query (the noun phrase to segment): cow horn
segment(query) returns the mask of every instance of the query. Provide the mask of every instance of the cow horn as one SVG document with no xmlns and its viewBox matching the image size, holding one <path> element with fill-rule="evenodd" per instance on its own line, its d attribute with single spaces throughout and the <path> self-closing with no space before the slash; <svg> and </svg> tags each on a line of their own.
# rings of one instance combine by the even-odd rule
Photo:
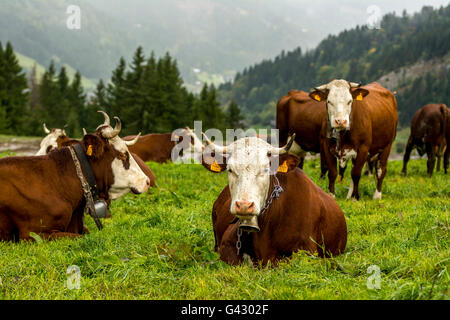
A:
<svg viewBox="0 0 450 320">
<path fill-rule="evenodd" d="M 275 155 L 279 155 L 287 153 L 291 148 L 294 142 L 296 134 L 294 133 L 290 138 L 285 146 L 284 146 L 280 148 L 272 147 L 268 152 L 268 156 Z"/>
<path fill-rule="evenodd" d="M 44 132 L 47 134 L 51 133 L 49 132 L 51 131 L 47 128 L 45 122 L 43 125 Z"/>
<path fill-rule="evenodd" d="M 102 133 L 103 137 L 104 137 L 108 139 L 111 139 L 115 137 L 120 133 L 121 129 L 121 122 L 119 118 L 118 117 L 114 117 L 115 121 L 116 119 L 116 124 L 114 129 L 105 131 L 104 129 Z M 109 116 L 108 119 L 109 121 Z M 106 113 L 105 114 L 106 116 Z"/>
<path fill-rule="evenodd" d="M 205 140 L 207 144 L 211 146 L 213 151 L 216 152 L 223 153 L 221 154 L 225 154 L 227 153 L 227 149 L 226 146 L 219 146 L 215 144 L 207 137 L 205 133 L 202 132 L 202 135 Z"/>
<path fill-rule="evenodd" d="M 82 128 L 83 136 L 87 135 L 87 132 L 85 128 Z"/>
<path fill-rule="evenodd" d="M 348 82 L 350 86 L 350 88 L 359 88 L 361 85 L 361 83 L 349 82 Z"/>
<path fill-rule="evenodd" d="M 318 87 L 313 88 L 311 91 L 311 92 L 316 91 L 322 91 L 327 89 L 328 84 L 323 84 L 325 85 L 322 85 Z"/>
<path fill-rule="evenodd" d="M 108 125 L 109 127 L 110 123 L 110 119 L 108 115 L 109 114 L 107 114 L 103 111 L 102 110 L 98 110 L 99 113 L 102 113 L 105 119 L 103 126 L 104 125 Z"/>
<path fill-rule="evenodd" d="M 125 143 L 127 146 L 131 146 L 135 144 L 137 142 L 141 135 L 141 133 L 139 133 L 133 140 L 129 141 L 125 141 Z"/>
</svg>

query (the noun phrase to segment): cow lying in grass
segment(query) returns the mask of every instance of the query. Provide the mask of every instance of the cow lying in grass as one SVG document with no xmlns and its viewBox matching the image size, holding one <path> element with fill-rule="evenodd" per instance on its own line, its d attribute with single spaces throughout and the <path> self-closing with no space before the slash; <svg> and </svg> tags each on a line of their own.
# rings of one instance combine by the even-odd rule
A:
<svg viewBox="0 0 450 320">
<path fill-rule="evenodd" d="M 298 158 L 287 153 L 293 138 L 286 148 L 275 148 L 259 138 L 253 137 L 241 139 L 225 147 L 216 146 L 205 136 L 208 146 L 217 155 L 224 154 L 223 165 L 204 157 L 203 165 L 209 170 L 216 173 L 227 170 L 229 183 L 215 201 L 212 211 L 212 217 L 215 240 L 215 250 L 218 251 L 222 260 L 233 265 L 241 263 L 245 254 L 249 256 L 254 263 L 260 262 L 264 265 L 270 262 L 276 263 L 280 258 L 287 257 L 297 250 L 305 250 L 311 253 L 317 253 L 321 257 L 341 254 L 345 250 L 347 239 L 347 231 L 346 222 L 342 211 L 334 199 L 323 191 L 313 182 L 306 175 L 301 169 L 297 168 L 299 162 Z M 273 168 L 275 163 L 281 163 L 277 173 L 277 167 Z M 257 231 L 251 233 L 246 231 Z"/>
<path fill-rule="evenodd" d="M 85 233 L 83 225 L 85 202 L 82 186 L 72 157 L 70 148 L 59 148 L 44 156 L 21 157 L 11 157 L 0 159 L 0 177 L 2 182 L 0 186 L 0 241 L 30 239 L 30 232 L 34 232 L 44 238 L 75 237 Z M 80 143 L 86 155 L 94 174 L 99 194 L 102 199 L 115 199 L 131 191 L 136 194 L 146 192 L 150 184 L 150 180 L 143 172 L 129 152 L 126 144 L 118 135 L 121 129 L 120 120 L 116 118 L 117 123 L 114 129 L 110 126 L 109 117 L 105 123 L 99 126 L 95 133 L 84 136 Z"/>
</svg>

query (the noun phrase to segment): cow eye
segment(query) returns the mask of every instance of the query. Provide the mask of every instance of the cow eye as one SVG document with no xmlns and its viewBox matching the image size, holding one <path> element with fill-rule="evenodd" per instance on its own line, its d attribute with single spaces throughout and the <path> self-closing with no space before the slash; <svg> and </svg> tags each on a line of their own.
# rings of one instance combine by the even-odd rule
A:
<svg viewBox="0 0 450 320">
<path fill-rule="evenodd" d="M 350 104 L 352 103 L 352 100 L 351 100 L 347 103 Z"/>
</svg>

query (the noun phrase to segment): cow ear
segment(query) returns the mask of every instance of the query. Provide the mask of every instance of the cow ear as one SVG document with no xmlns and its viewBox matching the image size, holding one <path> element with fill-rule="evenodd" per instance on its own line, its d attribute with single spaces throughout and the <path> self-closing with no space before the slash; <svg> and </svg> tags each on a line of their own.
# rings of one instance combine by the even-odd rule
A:
<svg viewBox="0 0 450 320">
<path fill-rule="evenodd" d="M 361 101 L 369 94 L 369 91 L 365 89 L 361 88 L 354 88 L 356 89 L 351 89 L 351 93 L 354 100 Z"/>
<path fill-rule="evenodd" d="M 280 155 L 278 160 L 279 164 L 277 171 L 277 172 L 282 173 L 287 173 L 293 170 L 299 166 L 300 160 L 297 156 L 287 153 L 289 154 Z"/>
<path fill-rule="evenodd" d="M 322 91 L 317 89 L 312 91 L 309 94 L 310 98 L 317 101 L 326 101 L 326 100 L 328 96 L 329 90 Z"/>
<path fill-rule="evenodd" d="M 208 170 L 214 173 L 219 173 L 225 171 L 227 166 L 226 159 L 225 157 L 220 158 L 222 159 L 217 160 L 214 156 L 208 155 L 203 154 L 202 159 L 202 165 Z"/>
<path fill-rule="evenodd" d="M 90 134 L 84 136 L 82 142 L 81 141 L 84 150 L 87 156 L 91 158 L 97 159 L 101 157 L 103 155 L 105 143 L 104 142 L 101 138 L 96 135 Z"/>
</svg>

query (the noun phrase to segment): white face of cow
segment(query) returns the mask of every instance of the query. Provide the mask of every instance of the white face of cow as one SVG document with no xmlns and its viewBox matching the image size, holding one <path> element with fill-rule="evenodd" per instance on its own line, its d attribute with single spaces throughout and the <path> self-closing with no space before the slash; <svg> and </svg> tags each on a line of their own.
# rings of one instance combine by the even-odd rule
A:
<svg viewBox="0 0 450 320">
<path fill-rule="evenodd" d="M 138 141 L 140 134 L 132 141 L 123 141 L 118 135 L 121 129 L 121 123 L 119 118 L 115 117 L 116 121 L 116 127 L 113 129 L 109 124 L 109 118 L 106 113 L 102 112 L 105 117 L 105 123 L 97 128 L 98 129 L 103 126 L 101 133 L 103 137 L 107 139 L 110 145 L 116 150 L 118 155 L 113 160 L 111 166 L 114 182 L 110 187 L 109 192 L 110 199 L 114 200 L 131 191 L 136 194 L 139 194 L 147 191 L 150 184 L 150 179 L 141 169 L 133 157 L 129 152 L 128 145 L 132 145 Z"/>
<path fill-rule="evenodd" d="M 40 144 L 40 148 L 36 155 L 43 155 L 47 154 L 47 151 L 52 150 L 58 148 L 57 140 L 59 137 L 66 136 L 65 130 L 61 129 L 52 129 L 52 131 L 49 131 L 49 130 L 45 128 L 45 123 L 44 125 L 44 130 L 48 133 L 46 137 L 42 140 Z"/>
<path fill-rule="evenodd" d="M 125 160 L 125 163 L 123 159 L 115 158 L 112 163 L 112 170 L 114 178 L 114 182 L 109 189 L 109 195 L 112 200 L 116 199 L 131 191 L 136 194 L 143 193 L 147 191 L 150 184 L 150 179 L 144 173 L 129 152 L 125 141 L 118 136 L 108 140 L 112 147 L 122 155 Z M 124 164 L 129 162 L 129 168 Z"/>
<path fill-rule="evenodd" d="M 332 128 L 340 130 L 350 130 L 350 116 L 352 108 L 353 98 L 352 94 L 350 92 L 350 86 L 348 82 L 344 80 L 335 80 L 327 85 L 329 92 L 327 99 L 327 108 L 329 120 Z"/>
<path fill-rule="evenodd" d="M 270 184 L 270 160 L 268 153 L 271 147 L 267 142 L 255 137 L 248 137 L 239 140 L 228 146 L 226 150 L 232 150 L 227 162 L 228 177 L 231 196 L 231 205 L 230 209 L 231 213 L 238 215 L 258 215 L 265 204 Z"/>
</svg>

